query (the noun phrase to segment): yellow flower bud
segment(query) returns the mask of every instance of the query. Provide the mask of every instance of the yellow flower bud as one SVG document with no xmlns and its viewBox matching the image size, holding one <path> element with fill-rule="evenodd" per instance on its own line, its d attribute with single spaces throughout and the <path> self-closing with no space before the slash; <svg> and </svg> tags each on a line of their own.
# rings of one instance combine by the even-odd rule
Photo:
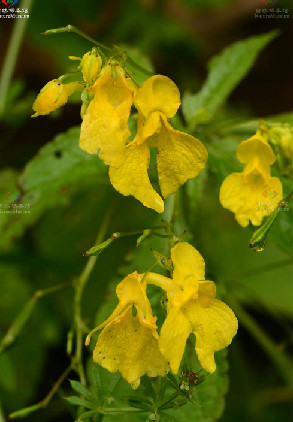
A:
<svg viewBox="0 0 293 422">
<path fill-rule="evenodd" d="M 33 117 L 40 115 L 46 115 L 59 108 L 67 102 L 68 98 L 68 92 L 64 84 L 60 83 L 56 78 L 46 84 L 42 89 L 38 95 L 34 103 L 32 109 L 36 112 Z"/>
<path fill-rule="evenodd" d="M 82 83 L 78 82 L 71 82 L 67 84 L 64 84 L 55 79 L 46 84 L 42 89 L 38 95 L 34 103 L 32 108 L 36 113 L 31 117 L 36 117 L 39 115 L 46 115 L 59 108 L 65 104 L 68 100 L 68 98 L 73 92 L 82 90 L 84 88 Z"/>
<path fill-rule="evenodd" d="M 291 127 L 283 127 L 279 126 L 281 127 L 275 127 L 271 129 L 270 134 L 272 136 L 270 140 L 273 145 L 277 145 L 279 149 L 279 153 L 280 151 L 287 159 L 292 160 L 293 158 L 293 131 Z"/>
<path fill-rule="evenodd" d="M 102 60 L 99 54 L 93 49 L 92 51 L 85 53 L 81 61 L 81 69 L 85 83 L 91 84 L 95 81 L 98 76 L 102 66 Z"/>
</svg>

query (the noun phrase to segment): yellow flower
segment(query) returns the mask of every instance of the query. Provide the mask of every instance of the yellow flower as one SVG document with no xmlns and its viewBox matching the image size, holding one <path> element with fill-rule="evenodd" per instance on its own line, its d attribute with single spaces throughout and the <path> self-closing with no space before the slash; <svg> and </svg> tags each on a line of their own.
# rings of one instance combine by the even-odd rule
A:
<svg viewBox="0 0 293 422">
<path fill-rule="evenodd" d="M 106 164 L 110 164 L 114 167 L 120 166 L 124 162 L 125 156 L 125 145 L 130 134 L 128 126 L 128 120 L 133 99 L 133 91 L 127 81 L 122 68 L 116 65 L 116 78 L 113 77 L 112 66 L 113 66 L 110 60 L 91 89 L 94 95 L 93 99 L 88 107 L 81 126 L 80 143 L 79 141 L 80 148 L 91 154 L 97 154 Z"/>
<path fill-rule="evenodd" d="M 110 180 L 115 189 L 124 195 L 132 195 L 146 206 L 154 209 L 158 212 L 164 212 L 164 202 L 157 192 L 153 189 L 148 176 L 148 170 L 150 158 L 149 147 L 157 147 L 157 163 L 159 183 L 163 197 L 167 198 L 189 179 L 196 177 L 203 169 L 207 160 L 207 151 L 201 142 L 192 136 L 179 131 L 172 128 L 167 119 L 175 115 L 180 105 L 180 93 L 173 81 L 163 75 L 157 75 L 148 79 L 138 90 L 135 96 L 134 102 L 138 112 L 138 123 L 137 134 L 134 140 L 125 147 L 125 158 L 123 164 L 119 167 L 111 166 L 109 172 Z"/>
<path fill-rule="evenodd" d="M 32 117 L 36 117 L 39 115 L 46 115 L 59 108 L 65 104 L 68 100 L 68 97 L 75 91 L 83 89 L 83 85 L 78 82 L 73 82 L 66 84 L 61 83 L 56 78 L 46 84 L 42 89 L 38 95 L 32 107 L 35 113 Z"/>
<path fill-rule="evenodd" d="M 230 174 L 223 182 L 220 189 L 220 201 L 223 207 L 228 209 L 234 213 L 237 221 L 243 228 L 249 224 L 249 220 L 256 226 L 260 225 L 264 216 L 270 215 L 282 199 L 282 184 L 278 178 L 270 176 L 270 167 L 276 160 L 275 154 L 270 146 L 258 131 L 254 136 L 247 140 L 240 143 L 237 149 L 237 156 L 240 162 L 246 164 L 243 172 Z"/>
<path fill-rule="evenodd" d="M 146 282 L 158 285 L 167 292 L 168 302 L 166 319 L 162 326 L 159 338 L 159 349 L 169 363 L 173 373 L 177 373 L 182 359 L 187 339 L 191 333 L 195 333 L 196 339 L 195 348 L 199 362 L 204 369 L 211 373 L 215 371 L 216 367 L 214 353 L 228 346 L 237 332 L 238 322 L 232 310 L 224 303 L 216 299 L 216 285 L 211 281 L 205 280 L 205 263 L 199 252 L 187 242 L 181 242 L 171 249 L 171 256 L 174 266 L 173 278 L 171 279 L 152 273 L 146 274 Z"/>
<path fill-rule="evenodd" d="M 142 276 L 135 272 L 126 277 L 117 287 L 116 291 L 119 301 L 118 305 L 110 317 L 90 333 L 86 340 L 86 345 L 89 344 L 91 335 L 98 330 L 105 327 L 99 337 L 93 353 L 93 360 L 111 372 L 120 371 L 123 378 L 135 389 L 140 385 L 140 377 L 145 374 L 151 377 L 164 376 L 169 370 L 168 364 L 159 351 L 156 318 L 152 314 L 151 306 L 146 295 L 145 288 L 141 283 Z M 133 315 L 133 306 L 136 310 L 136 316 Z"/>
</svg>

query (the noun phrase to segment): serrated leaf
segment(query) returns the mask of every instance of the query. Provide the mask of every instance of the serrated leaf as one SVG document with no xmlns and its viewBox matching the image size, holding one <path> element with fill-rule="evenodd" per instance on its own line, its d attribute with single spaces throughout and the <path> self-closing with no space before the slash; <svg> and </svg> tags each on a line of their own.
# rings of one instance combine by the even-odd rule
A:
<svg viewBox="0 0 293 422">
<path fill-rule="evenodd" d="M 94 397 L 92 393 L 79 382 L 74 380 L 70 380 L 70 383 L 73 390 L 81 395 L 90 401 L 94 401 Z"/>
<path fill-rule="evenodd" d="M 260 51 L 277 35 L 276 30 L 268 33 L 256 36 L 234 43 L 212 59 L 209 64 L 209 71 L 208 76 L 201 90 L 196 94 L 187 93 L 183 96 L 182 107 L 183 113 L 191 128 L 200 123 L 205 123 L 210 121 L 217 109 L 226 99 L 235 87 L 245 76 L 253 65 L 257 58 Z"/>
</svg>

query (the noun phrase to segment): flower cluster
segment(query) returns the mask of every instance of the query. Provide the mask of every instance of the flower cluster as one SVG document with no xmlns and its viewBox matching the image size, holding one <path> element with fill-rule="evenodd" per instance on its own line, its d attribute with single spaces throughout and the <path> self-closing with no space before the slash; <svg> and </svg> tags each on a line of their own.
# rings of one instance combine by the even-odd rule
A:
<svg viewBox="0 0 293 422">
<path fill-rule="evenodd" d="M 220 201 L 223 207 L 228 209 L 234 213 L 237 221 L 242 227 L 246 227 L 249 223 L 249 219 L 255 227 L 261 224 L 263 217 L 270 215 L 282 199 L 282 185 L 280 181 L 277 177 L 271 177 L 270 166 L 275 162 L 276 157 L 271 147 L 258 129 L 255 135 L 247 140 L 240 143 L 237 149 L 237 157 L 240 162 L 246 164 L 243 172 L 230 174 L 223 182 L 220 189 Z M 268 205 L 260 208 L 257 204 L 262 203 L 265 198 Z"/>
<path fill-rule="evenodd" d="M 233 311 L 222 301 L 215 299 L 216 293 L 216 287 L 213 282 L 205 279 L 205 263 L 199 252 L 192 246 L 185 242 L 181 242 L 172 248 L 171 255 L 174 270 L 171 279 L 155 273 L 148 273 L 142 276 L 136 272 L 129 275 L 118 285 L 116 290 L 119 303 L 110 317 L 90 333 L 86 340 L 87 346 L 93 333 L 104 327 L 98 338 L 93 354 L 93 360 L 112 372 L 120 371 L 122 375 L 135 390 L 139 385 L 141 376 L 145 374 L 152 376 L 163 376 L 171 369 L 173 373 L 177 373 L 184 353 L 186 342 L 190 334 L 194 333 L 196 338 L 195 349 L 202 368 L 211 373 L 215 371 L 216 367 L 214 353 L 228 346 L 237 332 L 238 323 Z M 161 287 L 167 294 L 167 315 L 159 333 L 146 292 L 148 283 Z"/>
<path fill-rule="evenodd" d="M 70 57 L 81 61 L 79 68 L 83 77 L 83 82 L 63 83 L 61 79 L 51 81 L 41 91 L 34 104 L 35 116 L 47 114 L 65 104 L 70 94 L 77 90 L 82 90 L 83 104 L 81 114 L 83 119 L 79 144 L 81 149 L 91 154 L 97 154 L 109 167 L 109 177 L 114 188 L 125 196 L 132 195 L 146 206 L 155 210 L 160 213 L 164 211 L 164 202 L 160 195 L 155 191 L 150 181 L 148 174 L 150 159 L 150 148 L 155 147 L 157 151 L 157 166 L 159 183 L 162 196 L 166 198 L 175 192 L 186 181 L 195 177 L 203 170 L 207 160 L 207 151 L 201 142 L 192 136 L 174 129 L 168 120 L 175 115 L 180 105 L 180 93 L 175 83 L 166 76 L 156 75 L 148 78 L 140 88 L 136 85 L 116 59 L 112 58 L 104 62 L 94 49 L 82 58 Z M 137 120 L 137 134 L 131 142 L 128 124 L 132 105 L 136 107 L 138 113 Z"/>
</svg>

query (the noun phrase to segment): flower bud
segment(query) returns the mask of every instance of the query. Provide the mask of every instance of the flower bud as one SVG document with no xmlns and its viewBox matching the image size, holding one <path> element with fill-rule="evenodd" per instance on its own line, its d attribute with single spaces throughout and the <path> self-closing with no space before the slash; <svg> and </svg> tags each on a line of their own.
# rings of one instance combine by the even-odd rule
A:
<svg viewBox="0 0 293 422">
<path fill-rule="evenodd" d="M 62 106 L 68 101 L 68 97 L 75 91 L 83 89 L 83 85 L 78 82 L 73 82 L 66 84 L 62 83 L 56 79 L 54 79 L 46 84 L 42 89 L 38 95 L 34 103 L 32 108 L 36 113 L 31 117 L 36 117 L 39 115 L 46 115 L 54 111 Z"/>
<path fill-rule="evenodd" d="M 60 83 L 56 78 L 46 84 L 42 89 L 38 95 L 33 105 L 33 109 L 36 113 L 32 116 L 35 117 L 41 115 L 46 115 L 59 108 L 67 102 L 68 98 L 68 93 L 66 88 L 64 84 Z"/>
<path fill-rule="evenodd" d="M 288 174 L 292 172 L 292 168 L 293 164 L 292 162 L 293 158 L 293 129 L 288 125 L 276 126 L 269 130 L 268 134 L 269 136 L 269 141 L 272 145 L 276 152 L 279 167 L 282 174 Z"/>
<path fill-rule="evenodd" d="M 97 52 L 95 48 L 92 51 L 85 53 L 81 61 L 81 69 L 83 76 L 85 82 L 91 85 L 96 79 L 98 76 L 102 66 L 102 60 L 100 56 Z"/>
</svg>

